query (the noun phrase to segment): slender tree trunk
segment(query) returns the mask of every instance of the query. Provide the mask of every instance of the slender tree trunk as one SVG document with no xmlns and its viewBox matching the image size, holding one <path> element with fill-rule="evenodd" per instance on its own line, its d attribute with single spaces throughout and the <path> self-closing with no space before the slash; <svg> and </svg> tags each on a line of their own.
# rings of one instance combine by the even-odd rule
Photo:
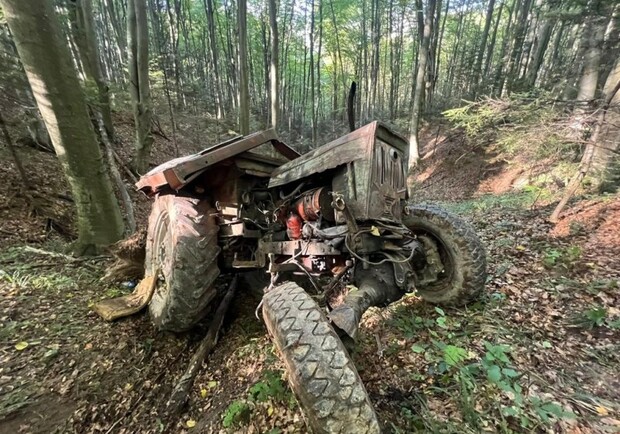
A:
<svg viewBox="0 0 620 434">
<path fill-rule="evenodd" d="M 495 4 L 495 0 L 489 0 L 483 32 L 480 44 L 476 58 L 471 86 L 472 86 L 472 94 L 475 99 L 476 94 L 481 87 L 481 83 L 479 83 L 484 54 L 487 47 L 487 42 Z"/>
<path fill-rule="evenodd" d="M 425 86 L 425 77 L 427 65 L 430 40 L 432 29 L 432 23 L 435 10 L 435 0 L 428 0 L 427 10 L 424 19 L 423 35 L 420 47 L 419 59 L 417 71 L 413 105 L 410 127 L 409 150 L 409 168 L 416 166 L 420 158 L 419 149 L 418 128 L 421 111 L 421 100 Z"/>
<path fill-rule="evenodd" d="M 486 55 L 484 67 L 482 73 L 485 77 L 489 72 L 492 61 L 494 51 L 495 47 L 498 30 L 499 24 L 502 17 L 503 8 L 505 4 L 505 1 L 501 1 L 494 26 L 493 32 L 492 34 L 491 41 L 487 49 L 487 55 Z"/>
<path fill-rule="evenodd" d="M 102 157 L 79 83 L 71 64 L 70 54 L 62 38 L 59 24 L 52 2 L 41 2 L 37 0 L 1 0 L 0 4 L 13 34 L 18 51 L 60 162 L 71 186 L 78 216 L 77 226 L 79 235 L 76 252 L 80 254 L 97 252 L 100 246 L 111 244 L 119 239 L 123 232 L 123 224 L 119 207 L 113 193 L 112 187 L 103 163 Z"/>
<path fill-rule="evenodd" d="M 519 73 L 520 62 L 519 61 L 522 53 L 525 40 L 526 27 L 528 23 L 527 17 L 529 13 L 531 2 L 531 0 L 522 0 L 519 14 L 517 17 L 516 26 L 514 30 L 514 41 L 510 56 L 507 70 L 508 72 L 508 81 L 507 90 L 509 93 L 514 90 Z"/>
<path fill-rule="evenodd" d="M 311 7 L 310 11 L 311 15 L 310 33 L 309 37 L 310 41 L 309 53 L 310 73 L 310 89 L 311 111 L 312 145 L 315 146 L 317 142 L 316 110 L 315 99 L 315 77 L 314 54 L 315 7 L 315 0 L 311 0 Z"/>
<path fill-rule="evenodd" d="M 248 52 L 247 41 L 247 0 L 239 0 L 238 5 L 238 20 L 239 42 L 239 63 L 238 67 L 239 81 L 239 126 L 241 134 L 245 135 L 249 134 L 250 130 L 249 92 L 248 71 L 247 52 Z"/>
<path fill-rule="evenodd" d="M 27 189 L 31 189 L 31 184 L 30 180 L 27 175 L 20 158 L 15 148 L 14 144 L 7 127 L 4 119 L 0 111 L 0 130 L 1 130 L 8 149 L 13 159 L 19 175 L 21 179 L 23 186 Z"/>
<path fill-rule="evenodd" d="M 76 0 L 75 4 L 76 8 L 76 30 L 78 34 L 78 47 L 82 61 L 82 63 L 87 80 L 91 81 L 96 85 L 98 97 L 98 108 L 101 114 L 107 132 L 112 141 L 114 138 L 114 134 L 109 93 L 109 87 L 105 81 L 100 60 L 92 8 L 92 0 Z"/>
<path fill-rule="evenodd" d="M 577 101 L 588 103 L 593 100 L 596 94 L 600 69 L 602 47 L 605 29 L 605 22 L 603 17 L 592 17 L 589 22 L 588 31 L 587 47 L 584 59 L 584 67 L 578 85 Z"/>
<path fill-rule="evenodd" d="M 545 53 L 547 49 L 555 22 L 550 17 L 544 17 L 542 23 L 539 28 L 535 50 L 527 70 L 526 81 L 526 87 L 533 87 L 536 82 L 540 68 L 543 62 Z M 546 14 L 548 14 L 553 6 L 555 6 L 555 2 L 551 1 L 547 4 Z"/>
<path fill-rule="evenodd" d="M 152 117 L 149 78 L 148 47 L 148 28 L 146 12 L 146 0 L 128 0 L 128 44 L 129 48 L 128 57 L 128 63 L 130 82 L 130 93 L 132 101 L 136 134 L 135 150 L 133 160 L 134 169 L 141 174 L 146 173 L 148 169 L 151 149 L 153 141 L 151 130 Z"/>
<path fill-rule="evenodd" d="M 269 0 L 269 18 L 271 37 L 271 48 L 270 71 L 270 87 L 271 111 L 270 116 L 272 128 L 277 131 L 279 120 L 279 110 L 280 106 L 279 97 L 279 75 L 278 71 L 279 65 L 279 44 L 277 18 L 277 4 L 276 0 Z"/>
</svg>

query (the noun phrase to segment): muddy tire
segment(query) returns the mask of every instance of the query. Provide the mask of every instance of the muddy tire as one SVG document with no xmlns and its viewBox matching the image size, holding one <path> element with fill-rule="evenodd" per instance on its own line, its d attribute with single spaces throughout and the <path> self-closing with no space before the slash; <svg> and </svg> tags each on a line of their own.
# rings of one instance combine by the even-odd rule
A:
<svg viewBox="0 0 620 434">
<path fill-rule="evenodd" d="M 307 420 L 314 433 L 379 433 L 380 429 L 377 418 L 364 386 L 353 363 L 338 336 L 329 323 L 320 307 L 316 303 L 303 289 L 293 282 L 286 282 L 266 294 L 263 300 L 263 316 L 268 329 L 287 368 L 289 382 L 301 405 Z"/>
<path fill-rule="evenodd" d="M 429 205 L 415 205 L 408 208 L 409 214 L 403 216 L 403 223 L 419 238 L 436 246 L 443 268 L 439 274 L 436 281 L 428 284 L 420 285 L 416 288 L 419 295 L 428 302 L 450 306 L 461 306 L 476 300 L 482 293 L 486 279 L 486 256 L 484 247 L 471 225 L 454 215 L 437 206 Z"/>
<path fill-rule="evenodd" d="M 217 263 L 220 250 L 217 241 L 218 226 L 213 215 L 214 211 L 207 200 L 170 195 L 162 195 L 155 199 L 149 219 L 146 247 L 145 274 L 150 275 L 157 273 L 159 281 L 149 305 L 150 316 L 156 327 L 160 330 L 179 332 L 188 330 L 203 318 L 209 304 L 217 293 L 214 283 L 220 272 Z"/>
</svg>

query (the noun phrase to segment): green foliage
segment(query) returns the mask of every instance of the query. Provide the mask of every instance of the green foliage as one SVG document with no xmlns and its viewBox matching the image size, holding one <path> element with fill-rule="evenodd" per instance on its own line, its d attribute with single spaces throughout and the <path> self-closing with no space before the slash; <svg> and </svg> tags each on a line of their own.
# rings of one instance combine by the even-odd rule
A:
<svg viewBox="0 0 620 434">
<path fill-rule="evenodd" d="M 566 269 L 572 269 L 580 258 L 582 253 L 580 246 L 569 246 L 564 248 L 555 248 L 546 250 L 543 257 L 543 265 L 550 269 L 557 267 L 562 267 Z"/>
<path fill-rule="evenodd" d="M 236 400 L 231 403 L 227 408 L 224 413 L 222 423 L 225 428 L 229 428 L 238 425 L 246 425 L 249 421 L 251 413 L 251 409 L 248 403 L 244 400 Z"/>
<path fill-rule="evenodd" d="M 610 315 L 609 311 L 605 308 L 600 306 L 591 306 L 590 308 L 580 313 L 575 319 L 575 325 L 589 329 L 605 327 L 615 330 L 620 329 L 620 318 L 613 319 Z"/>
<path fill-rule="evenodd" d="M 283 381 L 279 372 L 273 371 L 266 371 L 262 380 L 256 383 L 250 388 L 249 393 L 251 399 L 261 402 L 265 402 L 271 399 L 278 401 L 282 401 L 288 397 L 287 392 L 288 391 Z"/>
<path fill-rule="evenodd" d="M 246 399 L 237 400 L 231 403 L 224 412 L 222 418 L 222 423 L 225 428 L 247 425 L 249 421 L 254 408 L 258 408 L 260 403 L 274 402 L 288 405 L 291 409 L 296 402 L 294 397 L 290 390 L 282 379 L 280 371 L 268 370 L 263 373 L 260 380 L 251 386 L 248 392 Z M 273 411 L 271 407 L 269 411 Z"/>
</svg>

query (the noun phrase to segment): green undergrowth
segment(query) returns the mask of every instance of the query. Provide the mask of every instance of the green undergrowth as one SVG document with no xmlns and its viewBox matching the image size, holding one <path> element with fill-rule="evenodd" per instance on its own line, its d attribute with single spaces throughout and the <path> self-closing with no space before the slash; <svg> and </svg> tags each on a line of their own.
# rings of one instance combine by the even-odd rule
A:
<svg viewBox="0 0 620 434">
<path fill-rule="evenodd" d="M 575 139 L 567 113 L 562 107 L 555 104 L 553 98 L 544 92 L 538 94 L 514 94 L 504 99 L 485 99 L 468 103 L 464 106 L 443 112 L 444 116 L 456 126 L 462 128 L 470 141 L 481 143 L 492 143 L 496 151 L 501 152 L 503 157 L 520 157 L 534 161 L 551 157 L 573 160 L 580 150 L 580 145 Z"/>
<path fill-rule="evenodd" d="M 295 408 L 297 403 L 291 391 L 282 376 L 282 372 L 271 370 L 267 370 L 262 373 L 260 380 L 254 383 L 249 389 L 245 398 L 235 400 L 228 405 L 222 415 L 222 427 L 227 428 L 242 427 L 247 425 L 254 413 L 266 413 L 267 417 L 271 417 L 278 406 L 283 406 L 289 408 Z"/>
<path fill-rule="evenodd" d="M 513 94 L 509 98 L 497 99 L 485 99 L 468 103 L 464 106 L 446 111 L 442 113 L 452 126 L 463 131 L 468 147 L 483 150 L 488 164 L 503 167 L 501 172 L 490 172 L 490 176 L 497 176 L 500 180 L 503 174 L 518 172 L 518 178 L 512 181 L 512 188 L 519 192 L 534 196 L 537 202 L 547 202 L 556 198 L 563 190 L 577 170 L 584 141 L 589 132 L 577 129 L 569 111 L 556 103 L 550 95 L 543 93 L 538 94 Z M 582 182 L 586 191 L 593 182 L 589 177 Z"/>
<path fill-rule="evenodd" d="M 497 311 L 485 312 L 489 307 L 498 308 L 506 301 L 501 292 L 489 295 L 484 305 L 479 303 L 467 311 L 453 310 L 449 312 L 437 307 L 416 314 L 398 307 L 393 310 L 389 325 L 407 340 L 405 346 L 399 338 L 387 349 L 387 356 L 391 357 L 408 352 L 419 361 L 415 369 L 411 371 L 409 381 L 416 385 L 417 392 L 408 399 L 400 403 L 400 416 L 405 423 L 391 424 L 391 431 L 396 433 L 415 432 L 452 432 L 456 433 L 495 432 L 507 433 L 522 432 L 532 432 L 551 427 L 559 420 L 570 420 L 576 417 L 570 410 L 552 397 L 539 391 L 543 385 L 539 380 L 533 380 L 530 372 L 520 367 L 516 360 L 523 353 L 526 337 L 499 320 L 492 321 L 490 317 L 496 315 Z M 459 416 L 451 418 L 441 417 L 434 406 L 437 401 L 452 404 Z M 532 344 L 536 351 L 552 351 L 554 344 L 545 339 Z M 494 328 L 495 337 L 481 336 L 486 328 Z"/>
</svg>

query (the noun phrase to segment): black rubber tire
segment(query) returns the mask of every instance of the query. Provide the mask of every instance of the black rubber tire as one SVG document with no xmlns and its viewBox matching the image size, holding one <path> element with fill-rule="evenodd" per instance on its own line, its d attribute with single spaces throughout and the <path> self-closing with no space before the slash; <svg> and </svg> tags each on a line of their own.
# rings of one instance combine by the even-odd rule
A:
<svg viewBox="0 0 620 434">
<path fill-rule="evenodd" d="M 478 299 L 484 288 L 486 280 L 486 255 L 484 247 L 472 226 L 460 218 L 439 207 L 432 205 L 416 205 L 408 207 L 409 214 L 403 216 L 403 224 L 409 228 L 414 234 L 430 236 L 445 256 L 443 263 L 445 269 L 438 281 L 423 287 L 416 288 L 418 293 L 424 300 L 432 303 L 450 306 L 462 306 Z"/>
<path fill-rule="evenodd" d="M 160 195 L 155 199 L 149 219 L 146 247 L 145 272 L 147 276 L 157 273 L 160 278 L 149 305 L 150 316 L 157 329 L 166 331 L 181 332 L 190 329 L 204 317 L 208 306 L 217 293 L 214 283 L 220 272 L 217 262 L 220 249 L 217 236 L 219 228 L 213 215 L 215 213 L 208 200 L 170 195 Z"/>
<path fill-rule="evenodd" d="M 287 368 L 289 382 L 301 405 L 307 420 L 314 433 L 380 433 L 380 428 L 376 415 L 361 379 L 345 348 L 319 306 L 303 289 L 293 282 L 286 282 L 267 293 L 263 299 L 263 316 L 270 334 Z"/>
</svg>

